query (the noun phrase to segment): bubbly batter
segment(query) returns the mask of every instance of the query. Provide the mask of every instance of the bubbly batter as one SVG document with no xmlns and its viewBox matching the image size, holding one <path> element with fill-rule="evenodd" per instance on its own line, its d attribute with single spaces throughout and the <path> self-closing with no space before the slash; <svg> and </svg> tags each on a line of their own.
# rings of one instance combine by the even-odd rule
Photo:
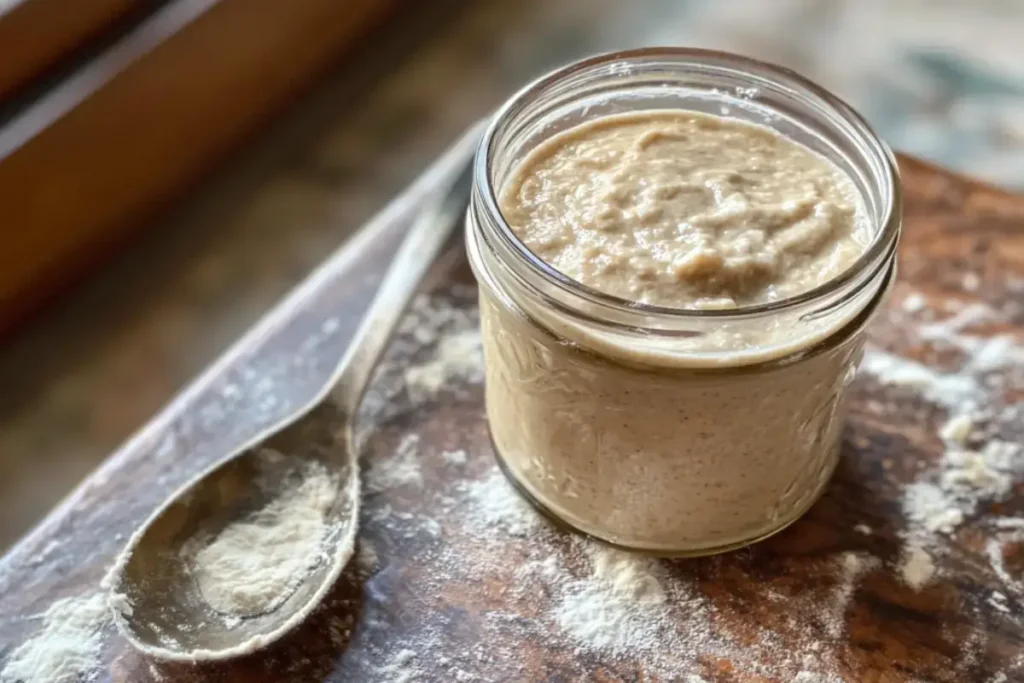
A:
<svg viewBox="0 0 1024 683">
<path fill-rule="evenodd" d="M 860 256 L 870 236 L 857 191 L 851 180 L 832 163 L 803 146 L 759 125 L 694 112 L 661 110 L 606 117 L 582 124 L 546 141 L 523 162 L 501 194 L 501 211 L 513 230 L 536 255 L 570 277 L 597 290 L 629 300 L 676 308 L 731 308 L 790 297 L 834 278 Z"/>
</svg>

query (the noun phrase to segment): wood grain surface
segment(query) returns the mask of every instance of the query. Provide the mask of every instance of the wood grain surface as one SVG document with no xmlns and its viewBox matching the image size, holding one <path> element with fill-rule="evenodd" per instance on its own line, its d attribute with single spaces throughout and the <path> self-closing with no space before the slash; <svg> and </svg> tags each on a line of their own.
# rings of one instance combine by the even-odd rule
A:
<svg viewBox="0 0 1024 683">
<path fill-rule="evenodd" d="M 391 458 L 406 435 L 417 434 L 421 485 L 370 490 L 364 501 L 359 542 L 365 559 L 349 568 L 318 612 L 267 652 L 231 663 L 196 668 L 148 662 L 109 631 L 97 681 L 174 682 L 427 681 L 760 681 L 971 682 L 1024 681 L 1023 554 L 1019 539 L 990 525 L 993 516 L 1024 517 L 1024 492 L 1020 480 L 1001 502 L 983 501 L 934 556 L 939 573 L 919 591 L 904 585 L 896 568 L 903 548 L 902 492 L 920 470 L 939 461 L 943 447 L 935 433 L 947 413 L 910 390 L 858 377 L 841 465 L 825 496 L 802 520 L 774 538 L 734 554 L 696 560 L 658 561 L 657 570 L 672 600 L 686 592 L 688 602 L 672 606 L 679 660 L 671 673 L 651 662 L 671 660 L 673 651 L 611 653 L 582 645 L 567 636 L 550 613 L 557 598 L 540 579 L 523 580 L 522 566 L 551 557 L 571 578 L 586 572 L 586 542 L 542 523 L 526 537 L 498 526 L 479 527 L 466 493 L 496 472 L 482 409 L 482 387 L 472 374 L 424 400 L 413 400 L 401 385 L 401 369 L 430 358 L 429 342 L 407 334 L 397 338 L 365 409 L 365 466 Z M 36 616 L 58 598 L 92 593 L 128 536 L 168 494 L 216 458 L 311 395 L 345 343 L 403 228 L 447 159 L 443 159 L 247 337 L 96 472 L 0 561 L 0 660 L 38 628 Z M 906 216 L 897 289 L 872 329 L 873 345 L 932 366 L 950 361 L 913 337 L 901 301 L 909 294 L 1002 306 L 1016 302 L 1024 273 L 1024 199 L 903 157 Z M 472 281 L 456 244 L 428 283 L 432 299 L 473 319 Z M 850 553 L 871 558 L 855 585 L 843 585 L 833 569 Z M 996 331 L 1020 333 L 1024 314 L 1019 311 Z M 461 449 L 469 455 L 464 465 L 443 455 Z M 1001 437 L 1024 444 L 1012 424 Z M 699 624 L 688 610 L 698 603 L 706 617 Z M 993 565 L 992 547 L 999 551 L 1001 575 Z M 993 591 L 1006 599 L 993 605 Z"/>
</svg>

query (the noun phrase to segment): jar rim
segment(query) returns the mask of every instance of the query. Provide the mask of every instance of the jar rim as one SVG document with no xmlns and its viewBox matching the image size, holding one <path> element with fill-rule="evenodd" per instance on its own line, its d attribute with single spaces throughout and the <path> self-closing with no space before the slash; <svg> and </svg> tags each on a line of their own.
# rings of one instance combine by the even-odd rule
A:
<svg viewBox="0 0 1024 683">
<path fill-rule="evenodd" d="M 555 69 L 529 83 L 512 95 L 492 116 L 483 134 L 474 164 L 474 183 L 486 211 L 495 221 L 499 238 L 531 271 L 566 293 L 618 312 L 679 320 L 739 318 L 788 311 L 835 294 L 869 272 L 868 282 L 893 259 L 897 245 L 902 218 L 902 194 L 898 166 L 893 152 L 859 113 L 842 99 L 811 80 L 788 68 L 729 52 L 694 48 L 670 47 L 648 47 L 601 53 Z M 643 303 L 600 291 L 566 275 L 533 253 L 514 232 L 500 210 L 493 180 L 493 148 L 499 126 L 524 107 L 531 97 L 542 93 L 549 87 L 569 77 L 618 62 L 639 61 L 666 57 L 681 64 L 716 66 L 732 71 L 766 76 L 777 82 L 804 90 L 848 122 L 881 164 L 886 188 L 878 229 L 869 245 L 851 265 L 836 277 L 803 292 L 777 300 L 731 309 L 689 309 Z"/>
</svg>

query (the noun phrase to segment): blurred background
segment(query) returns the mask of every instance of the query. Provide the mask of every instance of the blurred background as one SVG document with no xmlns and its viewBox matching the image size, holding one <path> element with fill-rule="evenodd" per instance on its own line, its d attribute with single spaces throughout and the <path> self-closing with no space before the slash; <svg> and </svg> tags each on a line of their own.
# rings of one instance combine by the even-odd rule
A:
<svg viewBox="0 0 1024 683">
<path fill-rule="evenodd" d="M 0 550 L 9 546 L 357 228 L 416 176 L 461 130 L 535 75 L 588 53 L 646 45 L 699 46 L 743 53 L 796 69 L 851 101 L 895 148 L 1009 188 L 1024 188 L 1024 3 L 1017 0 L 443 0 L 291 0 L 0 0 Z"/>
</svg>

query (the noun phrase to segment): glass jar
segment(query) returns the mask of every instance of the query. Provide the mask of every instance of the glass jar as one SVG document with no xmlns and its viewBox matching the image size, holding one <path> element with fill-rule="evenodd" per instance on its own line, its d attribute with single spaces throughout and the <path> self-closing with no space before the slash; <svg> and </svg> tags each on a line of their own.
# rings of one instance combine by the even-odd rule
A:
<svg viewBox="0 0 1024 683">
<path fill-rule="evenodd" d="M 889 149 L 846 103 L 791 71 L 735 55 L 691 49 L 655 48 L 598 55 L 548 74 L 516 93 L 492 118 L 477 155 L 466 233 L 469 258 L 479 283 L 489 425 L 499 464 L 516 487 L 544 513 L 576 530 L 628 549 L 668 555 L 698 555 L 726 551 L 769 536 L 796 520 L 822 494 L 839 456 L 846 392 L 862 353 L 864 332 L 895 276 L 895 253 L 901 225 L 901 196 L 897 166 Z M 654 109 L 693 110 L 761 123 L 823 155 L 850 176 L 861 196 L 873 230 L 871 242 L 850 268 L 826 283 L 791 298 L 729 310 L 682 310 L 627 301 L 595 290 L 568 278 L 537 257 L 518 239 L 499 212 L 497 196 L 514 169 L 532 149 L 559 132 L 600 116 Z"/>
</svg>

